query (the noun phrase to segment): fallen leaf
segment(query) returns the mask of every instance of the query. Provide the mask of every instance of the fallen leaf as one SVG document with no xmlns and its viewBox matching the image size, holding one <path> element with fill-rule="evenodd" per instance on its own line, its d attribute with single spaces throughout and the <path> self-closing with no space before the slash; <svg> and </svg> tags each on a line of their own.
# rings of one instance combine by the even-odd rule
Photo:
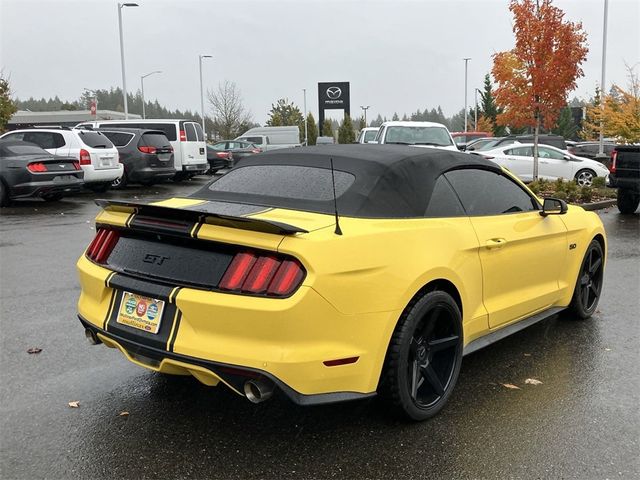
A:
<svg viewBox="0 0 640 480">
<path fill-rule="evenodd" d="M 524 356 L 529 357 L 532 355 L 529 353 L 524 353 Z"/>
<path fill-rule="evenodd" d="M 80 404 L 80 402 L 78 401 L 72 401 L 67 403 L 70 408 L 79 408 Z"/>
<path fill-rule="evenodd" d="M 128 416 L 129 414 L 129 412 L 127 411 L 123 411 L 119 413 L 119 416 Z"/>
<path fill-rule="evenodd" d="M 41 352 L 42 350 L 41 348 L 37 347 L 31 347 L 33 348 L 29 348 L 27 351 L 28 354 L 37 354 Z"/>
<path fill-rule="evenodd" d="M 525 381 L 525 384 L 535 385 L 539 385 L 543 384 L 543 382 L 539 380 L 531 378 L 527 378 Z"/>
<path fill-rule="evenodd" d="M 506 388 L 511 389 L 519 389 L 521 388 L 515 385 L 511 384 L 506 383 L 508 384 L 500 384 Z"/>
</svg>

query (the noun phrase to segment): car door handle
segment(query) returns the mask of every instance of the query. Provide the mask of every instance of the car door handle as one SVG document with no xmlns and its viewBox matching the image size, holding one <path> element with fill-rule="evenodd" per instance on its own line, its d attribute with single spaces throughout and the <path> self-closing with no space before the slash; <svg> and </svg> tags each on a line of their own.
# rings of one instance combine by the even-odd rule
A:
<svg viewBox="0 0 640 480">
<path fill-rule="evenodd" d="M 488 249 L 501 248 L 506 245 L 507 241 L 503 238 L 494 238 L 486 241 L 486 246 Z"/>
</svg>

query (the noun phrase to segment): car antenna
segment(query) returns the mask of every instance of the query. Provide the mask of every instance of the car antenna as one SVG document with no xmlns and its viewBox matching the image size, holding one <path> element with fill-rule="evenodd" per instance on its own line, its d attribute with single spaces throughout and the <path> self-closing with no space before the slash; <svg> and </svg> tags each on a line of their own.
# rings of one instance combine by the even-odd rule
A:
<svg viewBox="0 0 640 480">
<path fill-rule="evenodd" d="M 334 203 L 335 221 L 335 229 L 334 233 L 337 235 L 342 235 L 342 231 L 339 224 L 339 220 L 337 204 L 337 200 L 335 184 L 335 178 L 333 160 L 331 156 L 330 158 L 331 174 L 332 178 L 333 196 Z"/>
</svg>

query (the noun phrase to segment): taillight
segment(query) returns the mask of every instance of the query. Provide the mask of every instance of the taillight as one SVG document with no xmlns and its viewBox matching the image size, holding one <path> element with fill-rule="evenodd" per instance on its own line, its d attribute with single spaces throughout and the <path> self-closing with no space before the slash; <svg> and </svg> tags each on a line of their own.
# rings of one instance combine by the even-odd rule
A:
<svg viewBox="0 0 640 480">
<path fill-rule="evenodd" d="M 216 156 L 220 158 L 225 158 L 225 159 L 229 158 L 229 153 L 227 152 L 216 152 Z"/>
<path fill-rule="evenodd" d="M 120 234 L 115 230 L 100 228 L 95 237 L 89 246 L 86 252 L 87 257 L 97 263 L 104 264 L 118 241 Z"/>
<path fill-rule="evenodd" d="M 618 154 L 617 150 L 613 150 L 612 154 L 611 155 L 611 162 L 609 166 L 609 171 L 612 173 L 616 173 L 617 154 Z"/>
<path fill-rule="evenodd" d="M 80 165 L 91 165 L 91 157 L 88 151 L 84 149 L 80 149 L 79 161 Z"/>
<path fill-rule="evenodd" d="M 155 154 L 156 152 L 156 148 L 152 146 L 138 146 L 138 150 L 143 153 L 151 154 Z"/>
<path fill-rule="evenodd" d="M 28 170 L 35 173 L 38 172 L 47 172 L 48 170 L 46 165 L 42 163 L 38 162 L 34 163 L 31 163 L 27 165 Z"/>
<path fill-rule="evenodd" d="M 287 296 L 294 292 L 300 285 L 304 277 L 305 272 L 301 265 L 294 259 L 283 259 L 268 255 L 260 255 L 250 252 L 243 252 L 236 255 L 227 269 L 219 285 L 220 289 L 241 293 L 258 294 L 264 294 L 272 296 Z"/>
<path fill-rule="evenodd" d="M 180 141 L 186 141 L 186 134 L 184 130 L 180 130 L 179 135 Z"/>
<path fill-rule="evenodd" d="M 75 170 L 79 170 L 81 169 L 80 164 L 79 162 L 75 161 L 74 160 L 73 165 Z"/>
</svg>

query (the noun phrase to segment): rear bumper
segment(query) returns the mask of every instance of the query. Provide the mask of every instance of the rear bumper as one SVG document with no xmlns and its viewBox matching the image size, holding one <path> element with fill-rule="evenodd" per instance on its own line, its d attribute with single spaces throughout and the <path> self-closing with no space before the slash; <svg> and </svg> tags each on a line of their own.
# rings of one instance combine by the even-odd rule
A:
<svg viewBox="0 0 640 480">
<path fill-rule="evenodd" d="M 613 188 L 620 188 L 625 189 L 632 190 L 636 192 L 640 192 L 640 178 L 636 177 L 618 177 L 614 174 L 610 174 L 609 179 L 609 186 Z"/>
<path fill-rule="evenodd" d="M 92 165 L 82 165 L 82 169 L 84 172 L 84 179 L 85 183 L 104 183 L 111 182 L 121 177 L 124 171 L 123 165 L 119 163 L 118 167 L 114 168 L 97 169 Z"/>
<path fill-rule="evenodd" d="M 303 286 L 291 297 L 284 299 L 253 297 L 156 284 L 112 272 L 94 264 L 83 256 L 77 263 L 82 290 L 78 305 L 78 312 L 86 328 L 112 339 L 129 360 L 151 370 L 173 369 L 170 359 L 211 370 L 210 378 L 220 377 L 227 386 L 233 383 L 215 367 L 221 365 L 259 374 L 269 378 L 296 402 L 302 404 L 325 403 L 370 396 L 375 394 L 388 343 L 388 336 L 400 312 L 380 312 L 358 315 L 347 315 L 339 312 L 309 286 Z M 166 301 L 167 310 L 163 317 L 158 335 L 136 330 L 116 323 L 123 290 Z M 356 357 L 355 363 L 327 367 L 324 361 Z M 142 356 L 155 362 L 141 360 L 134 355 L 144 351 Z M 187 368 L 185 372 L 202 379 Z"/>
<path fill-rule="evenodd" d="M 70 180 L 60 180 L 60 177 L 56 177 L 52 180 L 48 181 L 41 181 L 18 184 L 11 187 L 11 198 L 19 198 L 40 197 L 44 195 L 67 194 L 72 194 L 80 192 L 84 183 L 83 179 L 77 178 Z"/>
<path fill-rule="evenodd" d="M 154 181 L 158 181 L 171 178 L 175 175 L 175 168 L 172 166 L 168 168 L 158 168 L 146 167 L 133 170 L 131 172 L 127 171 L 128 179 L 133 182 L 140 181 L 144 182 L 153 180 Z"/>
<path fill-rule="evenodd" d="M 200 174 L 205 172 L 209 168 L 209 164 L 206 159 L 202 159 L 204 160 L 194 162 L 194 161 L 187 163 L 183 161 L 182 168 L 182 172 Z"/>
</svg>

